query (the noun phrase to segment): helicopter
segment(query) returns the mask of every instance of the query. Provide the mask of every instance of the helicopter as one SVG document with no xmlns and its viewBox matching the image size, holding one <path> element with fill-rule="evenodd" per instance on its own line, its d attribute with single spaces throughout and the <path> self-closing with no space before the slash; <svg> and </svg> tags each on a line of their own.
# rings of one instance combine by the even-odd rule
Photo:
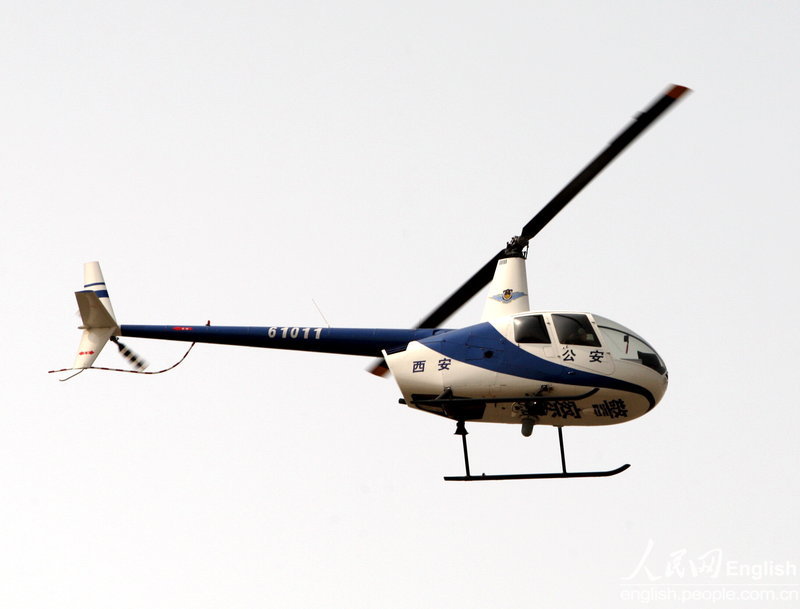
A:
<svg viewBox="0 0 800 609">
<path fill-rule="evenodd" d="M 106 343 L 114 342 L 136 372 L 145 372 L 146 362 L 118 339 L 126 337 L 284 349 L 361 356 L 377 358 L 369 371 L 378 376 L 393 375 L 401 394 L 400 404 L 456 421 L 456 435 L 461 436 L 466 475 L 443 477 L 447 481 L 474 481 L 614 476 L 631 466 L 599 471 L 567 471 L 562 427 L 618 424 L 638 418 L 653 409 L 667 392 L 668 374 L 664 361 L 644 338 L 617 322 L 585 311 L 530 311 L 526 270 L 528 243 L 593 179 L 689 89 L 671 84 L 530 220 L 504 247 L 414 328 L 400 329 L 288 326 L 136 325 L 118 324 L 98 261 L 84 264 L 84 289 L 76 292 L 83 332 L 73 367 L 54 372 L 90 369 Z M 489 422 L 517 425 L 523 436 L 530 436 L 535 426 L 557 426 L 562 472 L 474 475 L 470 471 L 466 423 Z M 479 323 L 458 329 L 443 328 L 442 324 L 487 284 L 489 288 Z"/>
</svg>

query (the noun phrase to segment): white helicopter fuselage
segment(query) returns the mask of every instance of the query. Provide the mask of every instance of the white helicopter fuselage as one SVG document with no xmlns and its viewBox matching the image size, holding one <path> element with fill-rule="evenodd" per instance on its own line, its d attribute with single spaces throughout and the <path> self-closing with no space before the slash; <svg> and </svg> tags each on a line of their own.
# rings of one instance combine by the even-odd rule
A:
<svg viewBox="0 0 800 609">
<path fill-rule="evenodd" d="M 403 395 L 403 402 L 411 407 L 451 418 L 486 422 L 567 425 L 603 425 L 619 423 L 641 416 L 654 407 L 666 390 L 668 377 L 664 363 L 652 347 L 630 330 L 608 319 L 581 312 L 530 312 L 525 257 L 512 243 L 507 256 L 498 261 L 481 317 L 481 323 L 458 330 L 435 331 L 433 335 L 409 342 L 407 346 L 384 351 L 384 357 Z"/>
<path fill-rule="evenodd" d="M 668 376 L 662 360 L 646 342 L 631 331 L 607 319 L 586 313 L 564 312 L 528 312 L 496 319 L 459 330 L 447 331 L 409 343 L 405 349 L 385 353 L 385 359 L 403 395 L 404 402 L 411 407 L 451 418 L 500 423 L 518 423 L 531 413 L 529 406 L 541 398 L 534 422 L 558 426 L 615 424 L 641 416 L 653 408 L 667 390 Z"/>
</svg>

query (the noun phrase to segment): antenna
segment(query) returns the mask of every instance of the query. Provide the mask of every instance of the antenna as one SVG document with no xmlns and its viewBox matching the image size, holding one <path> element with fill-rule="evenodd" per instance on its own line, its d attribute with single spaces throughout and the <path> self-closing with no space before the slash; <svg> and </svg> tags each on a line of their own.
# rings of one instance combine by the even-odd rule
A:
<svg viewBox="0 0 800 609">
<path fill-rule="evenodd" d="M 312 298 L 312 302 L 319 313 L 320 315 L 323 319 L 327 327 L 330 328 L 330 324 L 318 305 L 317 305 L 316 301 Z"/>
</svg>

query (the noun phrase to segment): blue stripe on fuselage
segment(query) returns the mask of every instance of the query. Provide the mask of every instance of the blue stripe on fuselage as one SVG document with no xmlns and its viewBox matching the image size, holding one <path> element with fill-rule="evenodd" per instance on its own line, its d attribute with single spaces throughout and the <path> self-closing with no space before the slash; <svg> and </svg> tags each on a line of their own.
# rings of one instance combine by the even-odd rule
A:
<svg viewBox="0 0 800 609">
<path fill-rule="evenodd" d="M 544 382 L 623 390 L 641 395 L 647 399 L 651 409 L 655 404 L 655 399 L 651 392 L 641 386 L 612 377 L 583 371 L 543 359 L 526 351 L 504 337 L 488 321 L 473 326 L 432 336 L 418 340 L 421 344 L 447 357 L 485 369 L 500 373 Z M 494 351 L 497 357 L 482 357 L 481 353 L 489 350 Z"/>
</svg>

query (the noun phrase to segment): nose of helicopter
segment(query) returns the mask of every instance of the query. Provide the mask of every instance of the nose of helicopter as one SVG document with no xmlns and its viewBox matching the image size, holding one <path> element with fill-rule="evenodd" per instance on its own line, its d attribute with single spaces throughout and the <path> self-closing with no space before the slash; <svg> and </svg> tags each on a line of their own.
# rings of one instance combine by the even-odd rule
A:
<svg viewBox="0 0 800 609">
<path fill-rule="evenodd" d="M 624 376 L 629 376 L 629 380 L 647 389 L 653 395 L 656 404 L 664 396 L 668 383 L 668 372 L 665 363 L 652 346 L 640 336 L 624 326 L 606 318 L 595 315 L 595 320 L 617 364 L 617 372 Z"/>
<path fill-rule="evenodd" d="M 668 387 L 668 373 L 663 361 L 659 359 L 658 367 L 646 357 L 617 357 L 615 361 L 615 376 L 620 379 L 639 387 L 644 390 L 643 395 L 651 394 L 652 400 L 647 396 L 650 404 L 647 410 L 652 409 L 663 397 Z"/>
<path fill-rule="evenodd" d="M 665 393 L 668 385 L 668 371 L 662 360 L 661 365 L 658 371 L 658 376 L 656 379 L 654 374 L 650 376 L 645 385 L 653 395 L 656 403 L 659 402 Z"/>
</svg>

